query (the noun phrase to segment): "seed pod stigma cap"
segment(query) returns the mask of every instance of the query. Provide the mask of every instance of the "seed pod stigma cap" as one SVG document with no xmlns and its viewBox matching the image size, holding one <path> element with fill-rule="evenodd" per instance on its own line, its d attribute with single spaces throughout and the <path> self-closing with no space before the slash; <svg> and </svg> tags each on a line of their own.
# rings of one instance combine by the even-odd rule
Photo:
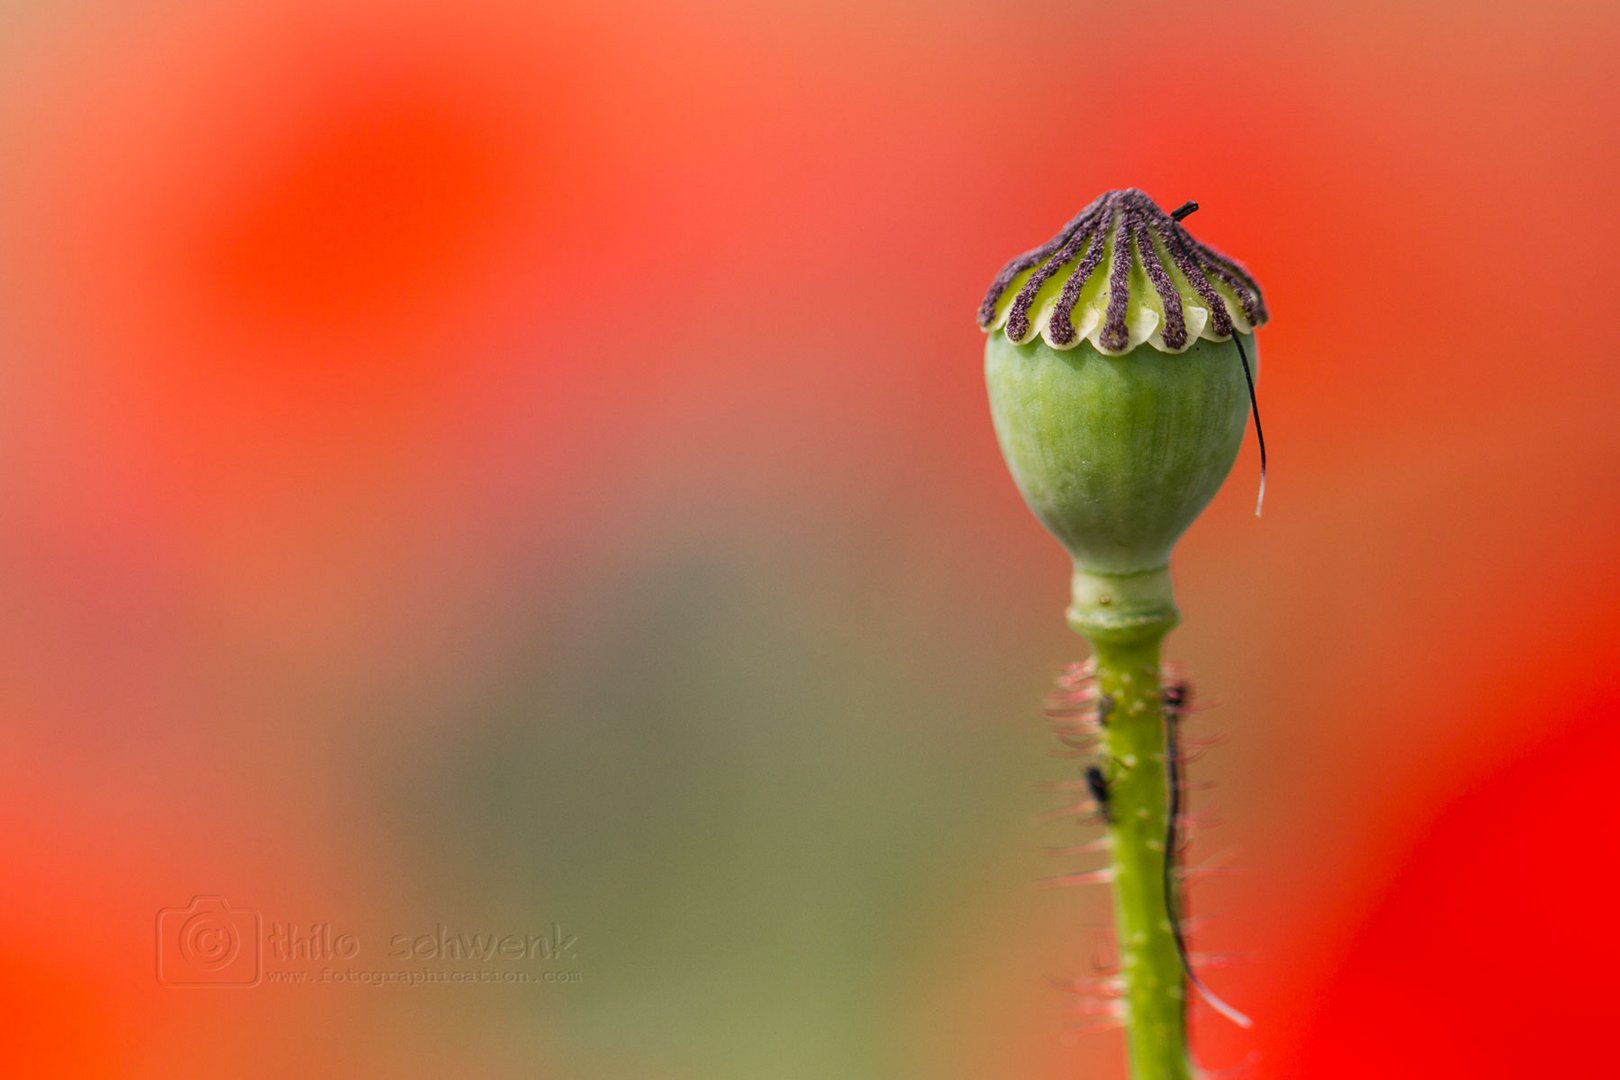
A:
<svg viewBox="0 0 1620 1080">
<path fill-rule="evenodd" d="M 1040 338 L 1056 350 L 1072 349 L 1085 340 L 1104 355 L 1122 355 L 1145 343 L 1163 352 L 1181 353 L 1200 340 L 1228 340 L 1234 329 L 1249 334 L 1268 318 L 1259 288 L 1242 266 L 1193 239 L 1183 225 L 1135 187 L 1105 193 L 1083 210 L 1049 241 L 1009 261 L 990 286 L 977 314 L 981 329 L 1002 332 L 1014 345 Z"/>
</svg>

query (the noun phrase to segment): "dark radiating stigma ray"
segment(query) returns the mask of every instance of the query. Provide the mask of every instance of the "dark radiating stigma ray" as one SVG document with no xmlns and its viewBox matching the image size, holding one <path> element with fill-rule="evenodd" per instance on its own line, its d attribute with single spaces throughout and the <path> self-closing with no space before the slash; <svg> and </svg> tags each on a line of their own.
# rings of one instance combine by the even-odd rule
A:
<svg viewBox="0 0 1620 1080">
<path fill-rule="evenodd" d="M 1167 249 L 1171 252 L 1173 261 L 1194 290 L 1210 309 L 1212 326 L 1219 337 L 1233 333 L 1234 328 L 1224 299 L 1208 280 L 1189 250 L 1190 237 L 1178 222 L 1172 222 L 1170 229 L 1166 230 L 1168 237 Z M 1189 203 L 1193 210 L 1197 209 L 1197 203 Z"/>
<path fill-rule="evenodd" d="M 1149 230 L 1146 224 L 1138 222 L 1136 229 L 1136 247 L 1146 275 L 1160 298 L 1164 311 L 1163 339 L 1168 348 L 1180 350 L 1186 346 L 1188 338 L 1180 294 L 1161 262 Z"/>
<path fill-rule="evenodd" d="M 1054 344 L 1066 346 L 1074 343 L 1076 334 L 1072 319 L 1073 311 L 1085 286 L 1100 264 L 1106 248 L 1105 238 L 1109 222 L 1100 223 L 1092 230 L 1090 244 L 1086 253 L 1075 271 L 1067 280 L 1056 304 L 1050 322 L 1050 334 Z"/>
<path fill-rule="evenodd" d="M 1102 332 L 1097 340 L 1102 348 L 1117 352 L 1123 352 L 1130 343 L 1126 321 L 1129 299 L 1129 272 L 1131 260 L 1131 230 L 1134 223 L 1128 208 L 1122 215 L 1114 231 L 1114 245 L 1108 280 L 1109 299 Z"/>
</svg>

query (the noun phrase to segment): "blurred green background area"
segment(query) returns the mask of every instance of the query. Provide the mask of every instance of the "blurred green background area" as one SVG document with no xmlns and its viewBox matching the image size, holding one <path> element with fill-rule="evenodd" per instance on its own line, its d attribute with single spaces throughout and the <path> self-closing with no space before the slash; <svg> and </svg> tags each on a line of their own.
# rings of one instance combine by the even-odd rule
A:
<svg viewBox="0 0 1620 1080">
<path fill-rule="evenodd" d="M 444 763 L 394 796 L 409 809 L 400 819 L 436 871 L 426 886 L 517 919 L 540 897 L 579 924 L 591 982 L 553 1000 L 565 1057 L 587 1074 L 605 1050 L 628 1074 L 829 1076 L 902 1075 L 911 1067 L 896 1031 L 927 1039 L 914 981 L 945 987 L 993 941 L 1016 936 L 1002 923 L 1025 885 L 1031 741 L 1015 726 L 1004 739 L 987 723 L 1001 677 L 964 663 L 954 677 L 895 668 L 893 654 L 929 646 L 933 633 L 864 590 L 836 587 L 816 598 L 791 579 L 798 561 L 730 550 L 720 539 L 674 552 L 576 610 L 588 613 L 541 653 L 548 661 L 496 688 L 469 716 L 465 734 L 434 750 Z"/>
</svg>

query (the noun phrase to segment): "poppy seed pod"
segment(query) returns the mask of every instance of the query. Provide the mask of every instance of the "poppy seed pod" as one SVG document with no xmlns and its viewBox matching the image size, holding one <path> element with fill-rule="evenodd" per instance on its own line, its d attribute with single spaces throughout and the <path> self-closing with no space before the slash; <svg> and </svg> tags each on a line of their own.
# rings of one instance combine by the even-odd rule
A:
<svg viewBox="0 0 1620 1080">
<path fill-rule="evenodd" d="M 1267 317 L 1259 289 L 1241 266 L 1194 240 L 1176 219 L 1135 188 L 1100 196 L 1048 242 L 1010 261 L 991 285 L 978 314 L 987 333 L 986 375 L 993 420 L 1002 453 L 1027 504 L 1075 561 L 1070 624 L 1089 639 L 1120 642 L 1163 635 L 1177 620 L 1167 569 L 1173 545 L 1216 493 L 1236 459 L 1251 403 L 1247 361 L 1258 360 L 1252 333 Z"/>
</svg>

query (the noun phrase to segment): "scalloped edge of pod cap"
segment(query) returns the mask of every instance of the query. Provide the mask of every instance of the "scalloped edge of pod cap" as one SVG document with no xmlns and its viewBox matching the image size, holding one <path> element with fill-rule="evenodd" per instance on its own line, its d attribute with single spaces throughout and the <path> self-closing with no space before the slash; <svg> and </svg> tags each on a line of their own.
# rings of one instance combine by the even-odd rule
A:
<svg viewBox="0 0 1620 1080">
<path fill-rule="evenodd" d="M 1235 332 L 1250 333 L 1269 318 L 1259 287 L 1242 265 L 1194 239 L 1182 224 L 1136 187 L 1106 192 L 1078 214 L 1049 241 L 1008 261 L 991 284 L 978 311 L 978 324 L 987 332 L 1001 331 L 1016 345 L 1039 339 L 1054 349 L 1067 350 L 1086 342 L 1105 355 L 1119 356 L 1145 344 L 1164 353 L 1182 353 L 1198 340 L 1227 340 Z"/>
</svg>

